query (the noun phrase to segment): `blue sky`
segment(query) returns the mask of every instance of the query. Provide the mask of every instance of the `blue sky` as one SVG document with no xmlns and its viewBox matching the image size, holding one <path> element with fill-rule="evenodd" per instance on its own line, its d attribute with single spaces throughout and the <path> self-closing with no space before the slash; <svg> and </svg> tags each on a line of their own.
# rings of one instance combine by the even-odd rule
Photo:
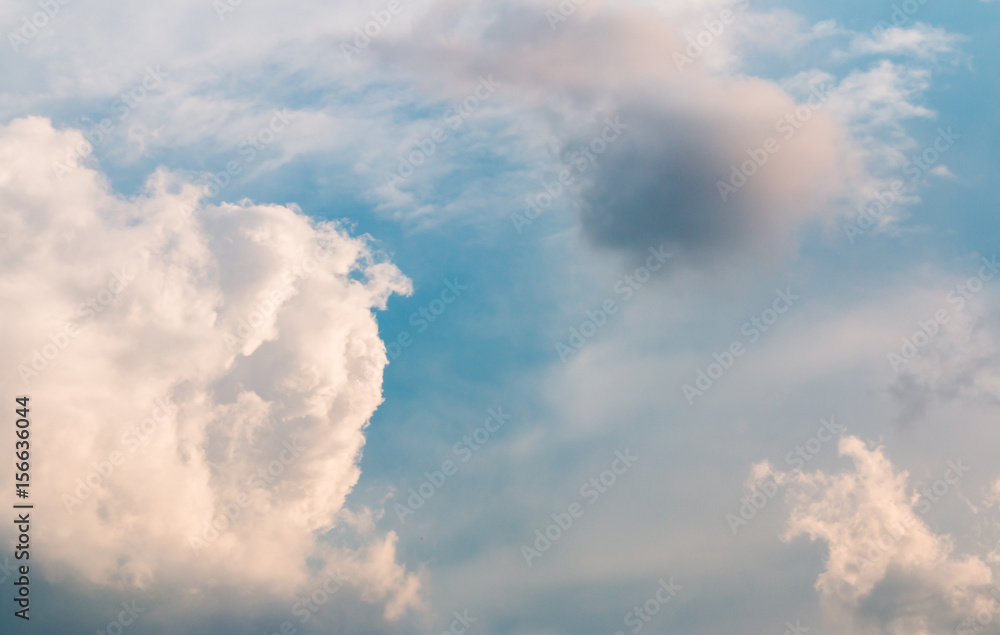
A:
<svg viewBox="0 0 1000 635">
<path fill-rule="evenodd" d="M 10 1 L 0 8 L 7 44 L 0 57 L 0 297 L 4 298 L 3 399 L 27 393 L 38 403 L 32 622 L 0 616 L 10 632 L 114 631 L 125 601 L 145 608 L 122 630 L 137 633 L 308 633 L 530 634 L 705 633 L 917 634 L 999 632 L 1000 470 L 995 458 L 1000 351 L 995 206 L 996 3 L 728 2 L 455 2 L 232 4 L 222 0 L 150 5 L 64 4 L 35 31 L 23 28 L 42 5 Z M 140 450 L 124 450 L 115 440 L 147 417 L 157 398 L 175 406 Z M 136 276 L 90 319 L 73 314 L 122 265 Z M 65 498 L 117 447 L 126 457 L 74 507 Z M 66 323 L 81 333 L 36 367 L 31 361 Z M 879 198 L 890 203 L 859 235 L 846 228 Z M 299 601 L 327 596 L 303 623 Z M 282 472 L 262 482 L 249 477 L 274 465 Z M 527 201 L 553 201 L 532 219 Z M 214 539 L 204 529 L 221 517 L 225 526 Z"/>
</svg>

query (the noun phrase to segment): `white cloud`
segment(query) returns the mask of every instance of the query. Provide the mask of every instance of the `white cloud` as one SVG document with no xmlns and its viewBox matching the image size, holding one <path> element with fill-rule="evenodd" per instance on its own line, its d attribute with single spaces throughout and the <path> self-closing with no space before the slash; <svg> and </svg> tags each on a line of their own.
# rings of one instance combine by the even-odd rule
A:
<svg viewBox="0 0 1000 635">
<path fill-rule="evenodd" d="M 825 542 L 829 548 L 824 570 L 817 579 L 816 588 L 829 608 L 883 634 L 907 635 L 949 632 L 963 620 L 995 605 L 988 592 L 993 579 L 992 571 L 980 557 L 955 555 L 951 538 L 933 533 L 914 510 L 920 495 L 909 488 L 907 472 L 897 472 L 880 448 L 869 448 L 857 436 L 839 440 L 839 453 L 853 460 L 853 468 L 837 474 L 796 470 L 791 472 L 775 471 L 767 462 L 754 466 L 754 480 L 772 478 L 785 487 L 790 513 L 783 539 L 790 540 L 801 535 Z"/>
<path fill-rule="evenodd" d="M 935 60 L 940 56 L 956 53 L 958 44 L 963 38 L 946 30 L 918 22 L 911 28 L 894 27 L 886 29 L 879 29 L 875 35 L 857 34 L 849 44 L 849 55 L 907 55 L 924 60 Z"/>
<path fill-rule="evenodd" d="M 161 170 L 149 178 L 144 193 L 129 199 L 114 193 L 100 172 L 80 164 L 58 178 L 52 164 L 84 141 L 79 131 L 56 131 L 46 119 L 27 117 L 0 128 L 0 225 L 9 236 L 0 255 L 0 300 L 9 308 L 0 344 L 2 393 L 30 395 L 34 455 L 32 497 L 46 506 L 46 519 L 32 530 L 39 547 L 34 554 L 56 578 L 66 575 L 89 583 L 148 588 L 171 584 L 192 592 L 226 586 L 289 593 L 310 583 L 316 564 L 341 569 L 373 601 L 384 602 L 388 618 L 417 603 L 418 580 L 395 563 L 395 535 L 378 537 L 365 523 L 349 523 L 358 537 L 355 549 L 327 545 L 321 534 L 352 519 L 342 508 L 357 479 L 367 421 L 381 401 L 381 379 L 386 357 L 373 314 L 394 293 L 409 293 L 409 281 L 392 265 L 378 259 L 365 239 L 350 237 L 336 224 L 311 221 L 293 206 L 221 203 L 188 213 L 206 192 Z M 208 526 L 228 524 L 216 538 Z M 225 524 L 219 517 L 228 509 L 233 520 Z M 9 471 L 3 486 L 14 489 Z M 194 549 L 192 537 L 205 542 Z"/>
</svg>

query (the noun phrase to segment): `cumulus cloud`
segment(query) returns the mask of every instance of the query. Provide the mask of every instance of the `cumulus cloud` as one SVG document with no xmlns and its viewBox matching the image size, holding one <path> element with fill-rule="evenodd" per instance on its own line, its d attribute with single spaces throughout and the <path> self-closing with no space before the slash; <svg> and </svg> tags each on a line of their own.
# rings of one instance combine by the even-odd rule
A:
<svg viewBox="0 0 1000 635">
<path fill-rule="evenodd" d="M 962 622 L 983 613 L 990 614 L 996 604 L 989 592 L 993 579 L 992 570 L 979 557 L 955 554 L 951 538 L 933 533 L 914 510 L 921 497 L 908 486 L 908 473 L 897 471 L 880 448 L 869 448 L 859 438 L 848 436 L 839 440 L 839 452 L 853 461 L 853 468 L 838 474 L 799 471 L 778 472 L 765 462 L 754 467 L 754 481 L 771 478 L 786 488 L 785 497 L 791 511 L 783 539 L 789 541 L 801 535 L 827 543 L 828 551 L 825 566 L 815 585 L 829 610 L 854 620 L 860 626 L 893 635 L 926 635 L 952 631 Z"/>
<path fill-rule="evenodd" d="M 207 190 L 158 170 L 134 198 L 117 195 L 88 159 L 71 159 L 68 171 L 53 168 L 85 143 L 80 131 L 54 129 L 47 119 L 25 117 L 0 128 L 0 225 L 7 237 L 0 252 L 0 298 L 7 308 L 0 354 L 6 361 L 0 379 L 3 395 L 30 394 L 34 453 L 32 498 L 45 507 L 46 520 L 33 528 L 37 557 L 54 578 L 67 577 L 95 584 L 137 588 L 171 586 L 196 594 L 216 586 L 289 593 L 337 567 L 391 618 L 418 603 L 419 580 L 395 563 L 395 535 L 380 536 L 342 509 L 357 479 L 366 424 L 381 400 L 381 377 L 386 358 L 373 313 L 394 293 L 409 293 L 409 282 L 394 266 L 380 259 L 366 239 L 350 237 L 338 224 L 311 221 L 293 205 L 231 204 L 199 205 Z M 356 537 L 351 549 L 322 538 L 324 533 L 346 524 Z"/>
</svg>

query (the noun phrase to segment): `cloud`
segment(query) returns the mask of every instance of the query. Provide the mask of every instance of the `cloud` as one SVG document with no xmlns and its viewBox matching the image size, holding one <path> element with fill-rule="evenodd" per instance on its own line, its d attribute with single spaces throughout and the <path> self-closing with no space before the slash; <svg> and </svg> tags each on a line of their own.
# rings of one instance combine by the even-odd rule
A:
<svg viewBox="0 0 1000 635">
<path fill-rule="evenodd" d="M 310 153 L 352 171 L 362 191 L 352 193 L 399 219 L 426 224 L 467 213 L 486 195 L 506 206 L 522 205 L 517 193 L 572 166 L 570 155 L 598 134 L 606 116 L 634 115 L 632 131 L 581 175 L 561 204 L 570 203 L 586 236 L 596 245 L 641 253 L 658 236 L 688 247 L 679 257 L 700 263 L 750 254 L 776 256 L 794 247 L 794 236 L 805 223 L 826 221 L 886 190 L 887 161 L 901 165 L 908 136 L 898 127 L 877 130 L 853 116 L 895 96 L 898 110 L 880 109 L 895 122 L 929 113 L 911 102 L 921 91 L 855 94 L 854 83 L 869 74 L 857 70 L 841 81 L 820 72 L 810 74 L 834 94 L 790 140 L 774 128 L 811 96 L 786 82 L 752 77 L 747 61 L 764 52 L 788 57 L 835 39 L 871 40 L 872 54 L 882 55 L 917 38 L 928 44 L 951 42 L 955 36 L 921 24 L 873 38 L 841 29 L 831 20 L 811 24 L 789 10 L 765 10 L 720 0 L 688 0 L 664 6 L 600 2 L 550 4 L 541 2 L 461 3 L 428 0 L 408 4 L 347 64 L 339 46 L 354 42 L 355 30 L 373 19 L 362 7 L 305 2 L 291 12 L 242 7 L 221 17 L 197 2 L 172 7 L 169 19 L 157 9 L 144 17 L 166 27 L 153 38 L 97 38 L 101 25 L 124 19 L 118 7 L 98 5 L 93 14 L 73 16 L 80 28 L 56 37 L 37 37 L 18 56 L 16 89 L 8 113 L 47 112 L 53 103 L 85 101 L 95 123 L 114 111 L 97 100 L 112 100 L 142 79 L 145 65 L 161 63 L 170 76 L 112 131 L 101 155 L 131 162 L 142 156 L 185 155 L 183 168 L 218 170 L 264 126 L 276 106 L 298 114 L 294 124 L 277 136 L 247 173 L 255 173 Z M 397 186 L 386 186 L 386 178 L 440 120 L 425 114 L 461 103 L 481 78 L 492 74 L 504 87 L 458 133 L 460 143 L 445 142 L 417 176 Z M 781 147 L 736 195 L 722 199 L 718 186 L 771 136 Z M 871 74 L 868 88 L 912 86 L 916 69 L 889 66 L 893 73 Z M 70 51 L 87 51 L 86 63 L 72 68 L 51 65 Z M 615 195 L 614 179 L 625 175 L 638 192 L 628 198 Z M 173 37 L 213 43 L 186 46 L 183 57 L 172 52 Z M 541 139 L 553 137 L 552 156 L 542 157 Z M 270 81 L 274 67 L 296 81 Z M 293 30 L 298 34 L 294 46 L 281 34 Z M 689 49 L 705 33 L 707 45 Z M 903 216 L 895 209 L 886 224 Z"/>
<path fill-rule="evenodd" d="M 994 311 L 985 311 L 978 306 L 967 309 L 950 311 L 950 320 L 931 336 L 925 338 L 918 332 L 906 336 L 911 345 L 902 344 L 900 354 L 899 375 L 890 387 L 890 391 L 904 407 L 903 419 L 907 421 L 922 417 L 931 404 L 950 402 L 956 400 L 983 400 L 991 404 L 1000 404 L 1000 375 L 997 364 L 1000 359 L 1000 314 Z M 961 297 L 953 292 L 948 298 L 961 301 Z M 904 358 L 903 351 L 911 356 Z"/>
<path fill-rule="evenodd" d="M 804 106 L 801 111 L 811 122 L 797 129 L 782 119 L 796 116 L 797 103 L 775 85 L 760 80 L 737 80 L 693 86 L 683 99 L 671 96 L 622 96 L 616 112 L 631 128 L 619 143 L 611 144 L 592 173 L 587 173 L 581 192 L 581 219 L 585 233 L 596 244 L 638 250 L 662 243 L 693 261 L 715 260 L 746 251 L 761 252 L 785 245 L 793 230 L 808 218 L 822 218 L 830 196 L 840 188 L 843 178 L 843 131 L 827 115 Z M 740 102 L 740 110 L 729 107 Z"/>
<path fill-rule="evenodd" d="M 68 148 L 85 148 L 81 132 L 55 130 L 47 119 L 25 117 L 0 128 L 0 225 L 9 236 L 0 255 L 0 300 L 14 310 L 5 321 L 0 353 L 7 363 L 0 378 L 4 395 L 30 394 L 33 457 L 31 497 L 45 506 L 45 521 L 32 529 L 39 548 L 33 554 L 54 578 L 71 577 L 92 584 L 145 589 L 169 586 L 197 594 L 219 586 L 286 595 L 311 583 L 325 570 L 341 568 L 372 601 L 382 602 L 390 619 L 418 603 L 419 580 L 395 563 L 395 535 L 379 536 L 342 509 L 357 480 L 366 424 L 381 400 L 381 379 L 386 356 L 373 314 L 394 293 L 409 293 L 410 283 L 394 266 L 380 259 L 365 238 L 351 238 L 340 225 L 311 221 L 293 205 L 233 204 L 199 205 L 208 188 L 184 182 L 163 169 L 150 176 L 143 192 L 129 199 L 113 192 L 106 179 L 83 158 L 58 173 L 53 164 L 66 160 Z M 327 531 L 346 526 L 356 543 L 350 548 L 321 538 Z"/>
<path fill-rule="evenodd" d="M 791 511 L 783 539 L 789 541 L 801 535 L 827 543 L 828 552 L 824 569 L 814 585 L 828 608 L 882 634 L 907 635 L 949 632 L 963 620 L 991 610 L 995 603 L 989 593 L 993 577 L 991 569 L 978 557 L 956 555 L 950 537 L 934 534 L 914 511 L 920 495 L 909 489 L 907 472 L 897 472 L 880 448 L 869 449 L 858 437 L 847 436 L 839 440 L 839 453 L 853 460 L 853 468 L 838 474 L 796 471 L 775 471 L 767 462 L 755 465 L 752 480 L 759 482 L 770 477 L 786 488 L 785 499 Z"/>
<path fill-rule="evenodd" d="M 680 261 L 695 265 L 751 257 L 775 258 L 795 248 L 796 233 L 810 223 L 826 224 L 885 191 L 905 161 L 904 151 L 916 146 L 901 125 L 908 118 L 933 116 L 932 112 L 916 103 L 928 86 L 928 71 L 885 61 L 838 78 L 819 71 L 805 71 L 783 81 L 750 76 L 726 60 L 747 48 L 762 48 L 748 33 L 748 25 L 761 23 L 764 14 L 731 7 L 730 27 L 694 47 L 690 27 L 716 17 L 722 6 L 692 6 L 680 16 L 641 6 L 592 2 L 547 23 L 545 8 L 526 4 L 493 5 L 440 3 L 417 23 L 422 39 L 373 43 L 373 54 L 393 66 L 414 69 L 427 85 L 437 76 L 438 94 L 453 97 L 478 76 L 493 73 L 504 85 L 500 98 L 541 122 L 537 127 L 557 139 L 552 168 L 540 178 L 551 184 L 562 169 L 574 177 L 567 186 L 584 235 L 595 245 L 638 253 L 661 242 L 678 252 Z M 781 32 L 800 33 L 802 44 L 848 34 L 825 22 L 812 27 L 781 12 Z M 616 117 L 629 128 L 619 139 L 604 145 L 598 138 L 607 119 Z M 690 18 L 702 9 L 698 23 Z"/>
<path fill-rule="evenodd" d="M 859 34 L 850 42 L 849 51 L 850 55 L 906 55 L 926 60 L 935 60 L 940 56 L 957 53 L 957 46 L 964 38 L 940 28 L 934 27 L 918 22 L 911 28 L 894 27 L 876 30 L 875 35 Z"/>
</svg>

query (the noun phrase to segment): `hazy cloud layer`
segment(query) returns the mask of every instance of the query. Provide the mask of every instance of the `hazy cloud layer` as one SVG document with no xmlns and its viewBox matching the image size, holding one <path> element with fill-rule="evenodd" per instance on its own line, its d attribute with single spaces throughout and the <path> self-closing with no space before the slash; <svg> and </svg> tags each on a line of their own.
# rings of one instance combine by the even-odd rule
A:
<svg viewBox="0 0 1000 635">
<path fill-rule="evenodd" d="M 820 71 L 804 72 L 782 82 L 745 75 L 731 53 L 756 45 L 746 24 L 774 23 L 792 48 L 823 38 L 850 33 L 830 24 L 810 27 L 782 12 L 764 13 L 737 4 L 684 5 L 668 12 L 640 6 L 612 6 L 597 1 L 559 14 L 535 5 L 439 4 L 416 24 L 425 37 L 415 41 L 387 41 L 373 44 L 373 51 L 396 66 L 423 69 L 423 81 L 438 72 L 439 91 L 455 99 L 473 78 L 491 73 L 506 85 L 501 99 L 534 114 L 542 123 L 538 131 L 555 137 L 554 169 L 543 177 L 551 193 L 562 169 L 573 176 L 563 189 L 578 206 L 583 232 L 594 244 L 639 252 L 662 242 L 679 251 L 683 260 L 698 263 L 747 255 L 776 257 L 794 247 L 795 234 L 810 222 L 825 224 L 838 217 L 850 217 L 884 190 L 903 164 L 903 152 L 915 145 L 901 126 L 905 119 L 933 114 L 917 104 L 929 73 L 905 64 L 879 63 L 838 78 Z M 915 30 L 893 30 L 893 37 L 904 42 L 922 41 L 929 33 L 921 24 Z M 723 32 L 696 42 L 707 19 L 722 24 Z M 952 51 L 956 38 L 936 29 L 937 49 Z M 881 223 L 892 224 L 910 198 L 902 197 Z M 625 130 L 611 141 L 603 129 L 612 121 Z"/>
</svg>

